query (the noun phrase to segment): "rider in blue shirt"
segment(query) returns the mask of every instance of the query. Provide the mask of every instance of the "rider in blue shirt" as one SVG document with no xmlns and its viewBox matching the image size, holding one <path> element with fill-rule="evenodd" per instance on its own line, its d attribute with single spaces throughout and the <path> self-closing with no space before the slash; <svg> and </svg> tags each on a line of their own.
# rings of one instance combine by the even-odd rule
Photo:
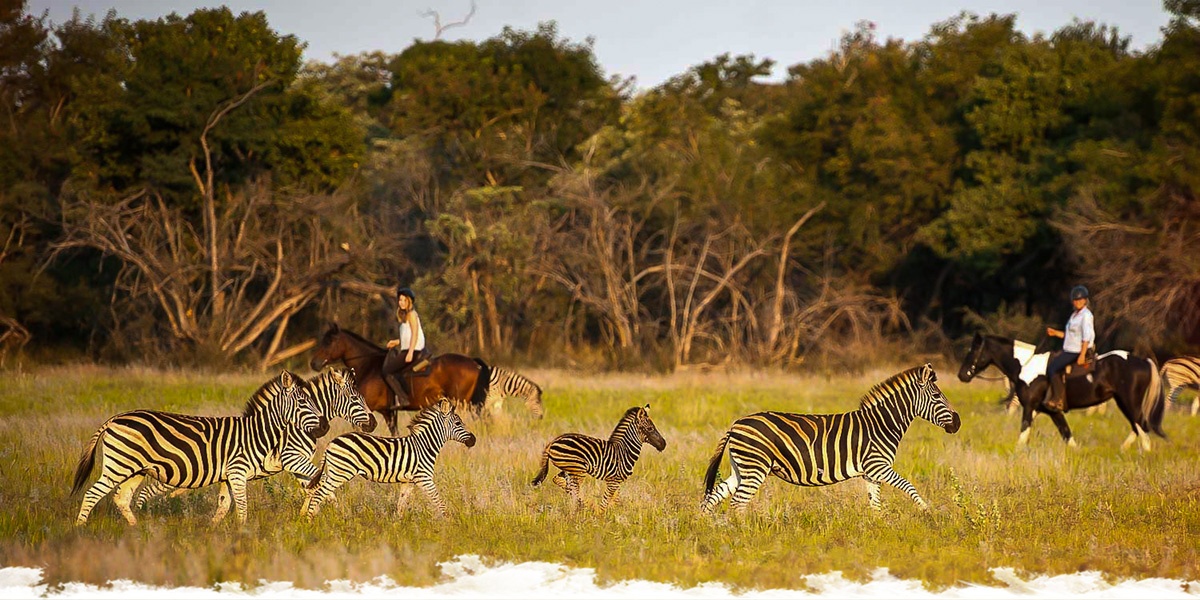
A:
<svg viewBox="0 0 1200 600">
<path fill-rule="evenodd" d="M 1065 379 L 1058 373 L 1074 362 L 1081 366 L 1085 365 L 1088 348 L 1094 346 L 1095 335 L 1093 314 L 1087 306 L 1089 295 L 1087 288 L 1078 284 L 1071 290 L 1070 297 L 1075 310 L 1070 317 L 1064 330 L 1047 328 L 1047 336 L 1064 338 L 1063 352 L 1048 362 L 1046 376 L 1050 383 L 1050 397 L 1045 404 L 1050 410 L 1061 411 L 1065 408 Z"/>
</svg>

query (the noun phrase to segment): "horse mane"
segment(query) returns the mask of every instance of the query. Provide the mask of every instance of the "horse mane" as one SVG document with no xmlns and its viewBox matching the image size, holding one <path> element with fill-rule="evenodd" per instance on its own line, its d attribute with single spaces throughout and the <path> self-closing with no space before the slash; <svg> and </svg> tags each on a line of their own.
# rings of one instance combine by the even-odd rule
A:
<svg viewBox="0 0 1200 600">
<path fill-rule="evenodd" d="M 899 390 L 913 384 L 924 365 L 902 371 L 875 385 L 860 399 L 860 409 L 875 407 L 894 397 Z"/>
<path fill-rule="evenodd" d="M 350 330 L 342 328 L 337 328 L 338 332 L 346 335 L 362 344 L 366 345 L 382 354 L 386 352 L 386 349 L 372 341 Z M 334 327 L 331 327 L 325 334 L 327 337 L 334 328 Z"/>
<path fill-rule="evenodd" d="M 614 439 L 621 430 L 628 426 L 628 423 L 634 419 L 641 407 L 635 406 L 630 408 L 626 411 L 618 422 L 609 438 L 610 441 Z"/>
<path fill-rule="evenodd" d="M 279 375 L 271 378 L 263 384 L 253 393 L 244 408 L 242 416 L 247 417 L 253 416 L 261 410 L 270 402 L 279 396 L 282 391 L 282 386 L 279 380 Z M 295 385 L 302 386 L 307 383 L 304 379 L 293 373 L 287 371 L 294 380 Z"/>
</svg>

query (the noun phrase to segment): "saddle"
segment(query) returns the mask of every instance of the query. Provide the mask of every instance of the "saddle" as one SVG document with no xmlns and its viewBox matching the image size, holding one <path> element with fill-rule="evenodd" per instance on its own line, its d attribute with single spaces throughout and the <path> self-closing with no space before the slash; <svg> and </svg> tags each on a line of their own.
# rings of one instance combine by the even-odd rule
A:
<svg viewBox="0 0 1200 600">
<path fill-rule="evenodd" d="M 1068 380 L 1086 376 L 1094 372 L 1097 363 L 1095 350 L 1092 346 L 1088 350 L 1085 356 L 1085 364 L 1081 366 L 1077 363 L 1073 363 L 1064 367 L 1065 378 Z M 1060 352 L 1055 353 L 1054 357 L 1062 353 Z"/>
</svg>

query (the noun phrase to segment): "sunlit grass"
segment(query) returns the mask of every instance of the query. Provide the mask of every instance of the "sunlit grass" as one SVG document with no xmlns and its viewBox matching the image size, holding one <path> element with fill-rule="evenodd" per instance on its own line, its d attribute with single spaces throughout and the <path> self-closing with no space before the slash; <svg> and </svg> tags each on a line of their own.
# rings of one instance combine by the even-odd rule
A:
<svg viewBox="0 0 1200 600">
<path fill-rule="evenodd" d="M 535 421 L 515 398 L 495 421 L 466 420 L 480 441 L 472 450 L 451 442 L 440 457 L 436 480 L 452 514 L 446 521 L 435 519 L 423 494 L 414 490 L 401 513 L 395 508 L 399 488 L 356 480 L 344 486 L 310 523 L 298 515 L 302 492 L 288 476 L 250 484 L 248 522 L 240 527 L 232 516 L 214 527 L 207 521 L 217 503 L 214 489 L 156 501 L 139 513 L 140 525 L 127 528 L 108 498 L 100 503 L 85 527 L 72 526 L 82 497 L 67 497 L 78 455 L 95 428 L 112 414 L 139 407 L 202 414 L 235 414 L 268 375 L 168 373 L 139 369 L 63 368 L 5 376 L 0 403 L 0 566 L 43 566 L 50 582 L 127 579 L 158 584 L 207 586 L 219 581 L 287 580 L 318 589 L 327 579 L 369 580 L 383 574 L 402 584 L 426 585 L 439 580 L 437 563 L 461 554 L 479 554 L 493 561 L 548 561 L 595 569 L 603 582 L 642 578 L 689 586 L 716 580 L 742 588 L 803 588 L 805 575 L 835 571 L 864 580 L 879 566 L 898 577 L 924 579 L 933 589 L 966 581 L 997 586 L 987 568 L 1009 566 L 1030 574 L 1099 570 L 1115 577 L 1165 577 L 1195 581 L 1200 563 L 1200 419 L 1174 409 L 1166 417 L 1169 440 L 1156 439 L 1153 453 L 1119 450 L 1129 428 L 1120 413 L 1067 416 L 1082 448 L 1068 450 L 1047 418 L 1037 418 L 1028 448 L 1015 449 L 1019 416 L 1003 414 L 998 384 L 960 384 L 950 368 L 939 368 L 943 388 L 963 419 L 963 430 L 952 436 L 922 421 L 915 422 L 901 446 L 895 469 L 914 484 L 933 509 L 922 514 L 904 494 L 885 486 L 883 511 L 871 512 L 860 480 L 819 488 L 798 488 L 770 479 L 742 518 L 721 507 L 713 516 L 699 513 L 705 467 L 718 439 L 736 417 L 762 409 L 832 413 L 851 410 L 869 386 L 911 364 L 858 376 L 834 378 L 760 374 L 695 374 L 665 377 L 527 372 L 545 388 L 546 419 Z M 646 447 L 616 506 L 604 513 L 574 510 L 565 493 L 551 484 L 530 488 L 543 445 L 560 433 L 573 431 L 605 438 L 626 408 L 647 403 L 668 444 L 663 454 Z M 603 488 L 592 480 L 583 487 L 584 497 L 596 504 Z"/>
</svg>

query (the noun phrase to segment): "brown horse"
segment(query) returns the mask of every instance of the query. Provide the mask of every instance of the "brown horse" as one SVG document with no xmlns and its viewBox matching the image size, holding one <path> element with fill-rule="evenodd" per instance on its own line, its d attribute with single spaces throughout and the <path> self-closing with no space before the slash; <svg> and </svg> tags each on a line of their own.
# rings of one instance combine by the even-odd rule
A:
<svg viewBox="0 0 1200 600">
<path fill-rule="evenodd" d="M 443 354 L 429 359 L 429 367 L 422 369 L 422 374 L 410 374 L 399 377 L 408 397 L 407 405 L 397 405 L 395 397 L 381 374 L 386 349 L 352 332 L 341 329 L 334 323 L 319 340 L 309 367 L 318 372 L 331 362 L 339 360 L 354 371 L 356 386 L 370 409 L 383 414 L 392 435 L 396 435 L 397 410 L 418 410 L 435 404 L 442 397 L 466 403 L 478 414 L 484 405 L 488 388 L 491 368 L 480 359 L 457 354 Z"/>
</svg>

